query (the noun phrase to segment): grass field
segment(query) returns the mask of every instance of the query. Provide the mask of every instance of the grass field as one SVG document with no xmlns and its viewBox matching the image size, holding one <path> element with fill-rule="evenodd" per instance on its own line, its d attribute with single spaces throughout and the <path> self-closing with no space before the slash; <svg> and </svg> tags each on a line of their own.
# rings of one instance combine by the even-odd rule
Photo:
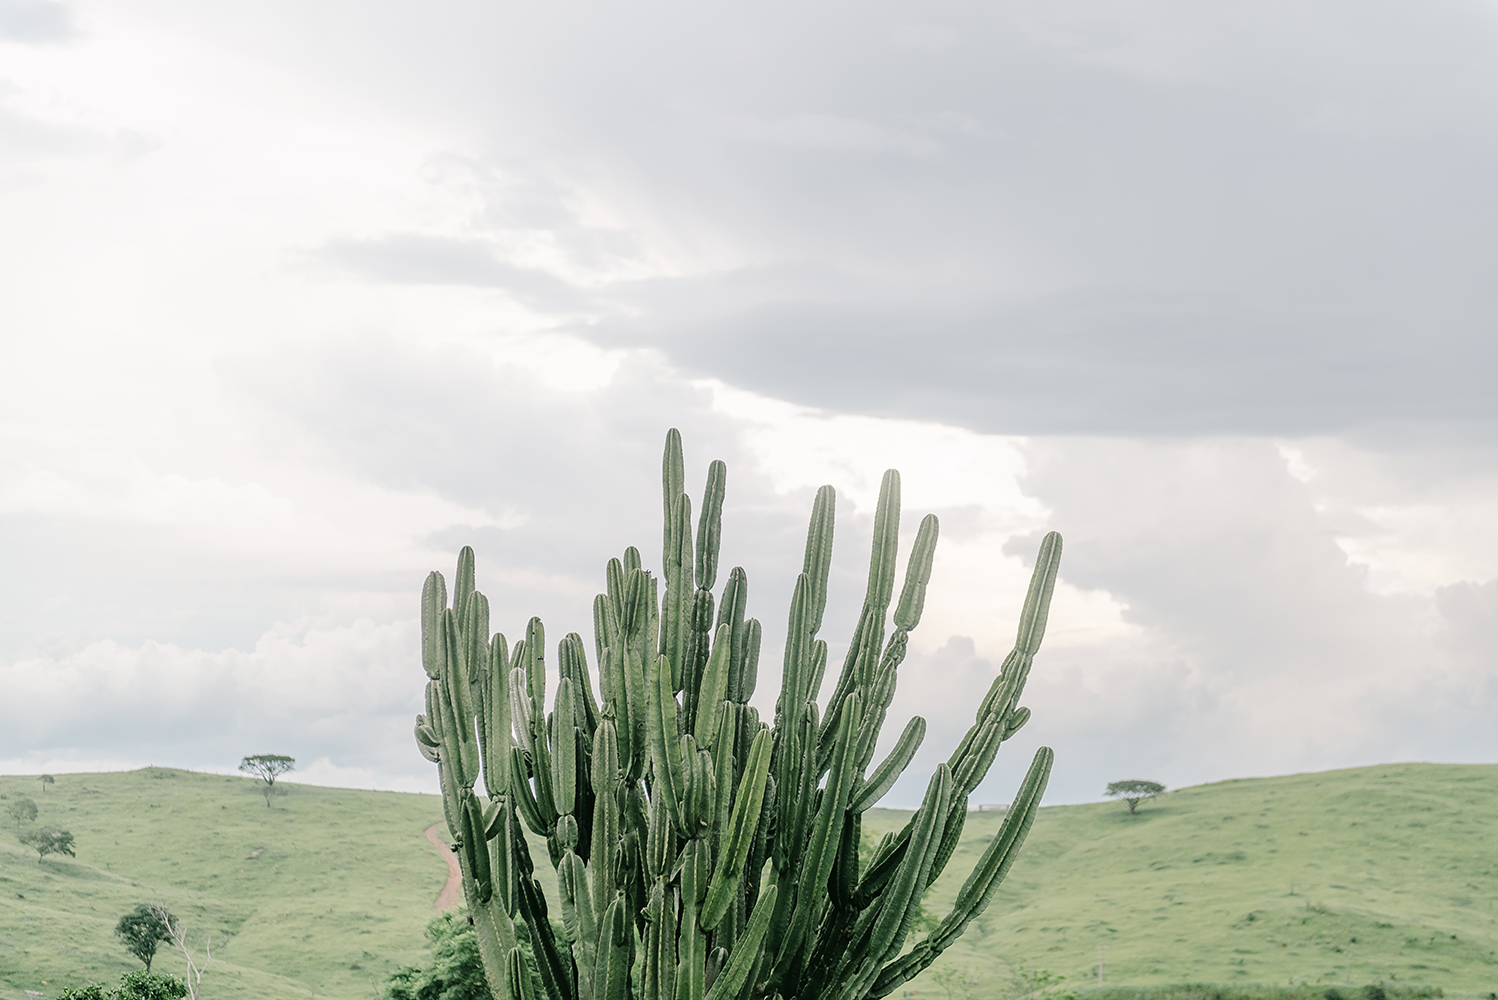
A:
<svg viewBox="0 0 1498 1000">
<path fill-rule="evenodd" d="M 995 1000 L 1026 995 L 1018 970 L 1064 976 L 1063 989 L 1096 990 L 1098 956 L 1104 956 L 1104 998 L 1147 1000 L 1151 984 L 1220 983 L 1229 999 L 1251 984 L 1323 990 L 1379 982 L 1395 990 L 1438 986 L 1451 995 L 1486 997 L 1498 983 L 1498 767 L 1410 764 L 1214 784 L 1176 791 L 1130 815 L 1116 803 L 1043 808 L 1022 858 L 988 910 L 938 965 L 902 992 L 941 1000 Z M 27 989 L 55 992 L 90 979 L 112 981 L 136 964 L 111 936 L 114 922 L 138 902 L 162 898 L 198 936 L 215 933 L 214 961 L 203 983 L 209 1000 L 375 997 L 389 969 L 427 959 L 422 932 L 447 871 L 421 833 L 441 817 L 436 796 L 294 786 L 268 810 L 250 779 L 150 769 L 126 773 L 63 776 L 44 794 L 34 778 L 0 777 L 0 796 L 30 795 L 43 809 L 38 821 L 66 827 L 78 837 L 78 859 L 38 858 L 16 842 L 14 827 L 0 833 L 0 1000 L 23 1000 Z M 1003 816 L 972 812 L 960 848 L 925 904 L 940 917 Z M 875 836 L 906 821 L 907 812 L 873 810 L 865 826 Z M 180 973 L 183 963 L 162 949 L 155 968 Z M 538 870 L 547 870 L 544 848 L 535 846 Z"/>
<path fill-rule="evenodd" d="M 77 859 L 49 857 L 43 862 L 16 841 L 14 825 L 0 836 L 0 998 L 25 998 L 24 989 L 54 992 L 93 979 L 111 982 L 139 964 L 112 937 L 117 918 L 140 902 L 162 899 L 197 938 L 214 933 L 214 959 L 203 981 L 206 996 L 220 1000 L 332 997 L 369 998 L 394 966 L 426 960 L 423 932 L 448 869 L 421 834 L 442 815 L 437 797 L 292 785 L 268 809 L 253 780 L 157 768 L 125 773 L 61 775 L 44 794 L 35 778 L 0 777 L 0 795 L 33 797 L 42 811 L 37 821 L 70 829 L 77 839 Z M 182 974 L 186 965 L 162 946 L 152 970 Z"/>
<path fill-rule="evenodd" d="M 1003 996 L 999 988 L 1014 967 L 1051 971 L 1073 988 L 1096 987 L 1099 954 L 1104 958 L 1104 984 L 1239 983 L 1328 986 L 1375 983 L 1440 986 L 1449 993 L 1483 996 L 1498 990 L 1498 766 L 1403 764 L 1294 776 L 1222 782 L 1175 791 L 1129 815 L 1119 803 L 1044 808 L 1021 857 L 986 913 L 949 952 L 948 970 L 935 967 L 912 986 L 922 994 L 966 1000 Z M 990 813 L 970 813 L 962 845 L 925 904 L 941 916 L 1001 817 Z M 897 814 L 878 816 L 886 827 L 905 820 Z"/>
</svg>

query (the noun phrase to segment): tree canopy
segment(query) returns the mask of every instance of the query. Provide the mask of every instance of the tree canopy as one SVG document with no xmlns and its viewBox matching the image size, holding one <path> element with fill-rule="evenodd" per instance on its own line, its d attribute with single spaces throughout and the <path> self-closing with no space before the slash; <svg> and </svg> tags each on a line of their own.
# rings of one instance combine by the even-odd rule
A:
<svg viewBox="0 0 1498 1000">
<path fill-rule="evenodd" d="M 278 777 L 294 769 L 295 759 L 289 756 L 274 754 L 259 754 L 243 757 L 239 767 L 240 771 L 258 778 L 264 782 L 263 792 L 268 808 L 275 793 L 275 782 Z"/>
<path fill-rule="evenodd" d="M 164 915 L 151 905 L 142 903 L 120 918 L 114 932 L 120 939 L 127 951 L 143 962 L 148 973 L 158 946 L 161 942 L 173 940 L 169 925 L 174 919 L 169 912 Z"/>
<path fill-rule="evenodd" d="M 19 835 L 23 823 L 34 822 L 38 815 L 38 808 L 35 801 L 25 796 L 21 796 L 7 807 L 6 813 L 17 823 L 17 831 Z"/>
<path fill-rule="evenodd" d="M 1166 786 L 1157 782 L 1137 779 L 1112 782 L 1108 784 L 1105 792 L 1107 796 L 1121 799 L 1128 805 L 1129 814 L 1133 814 L 1141 802 L 1156 797 L 1166 791 Z"/>
<path fill-rule="evenodd" d="M 39 864 L 46 855 L 56 853 L 76 857 L 74 850 L 74 835 L 65 830 L 60 830 L 50 826 L 45 826 L 38 829 L 29 829 L 22 832 L 18 838 L 21 843 L 38 851 L 39 857 Z"/>
</svg>

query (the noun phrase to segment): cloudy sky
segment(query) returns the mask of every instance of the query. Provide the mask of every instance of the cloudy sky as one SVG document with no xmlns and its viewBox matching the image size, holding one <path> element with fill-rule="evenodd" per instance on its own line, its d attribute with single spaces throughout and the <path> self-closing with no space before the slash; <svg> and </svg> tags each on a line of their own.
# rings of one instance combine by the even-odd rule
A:
<svg viewBox="0 0 1498 1000">
<path fill-rule="evenodd" d="M 1090 800 L 1120 777 L 1186 783 L 1389 761 L 1498 760 L 1498 164 L 1498 7 L 1490 2 L 1060 0 L 1053 2 L 626 4 L 268 0 L 256 4 L 0 0 L 0 773 L 164 765 L 227 770 L 248 752 L 292 753 L 306 781 L 401 789 L 436 787 L 408 734 L 422 686 L 415 617 L 422 577 L 472 543 L 497 626 L 512 635 L 538 613 L 554 635 L 588 630 L 605 560 L 633 543 L 659 563 L 659 451 L 668 426 L 682 429 L 694 493 L 714 457 L 730 465 L 723 565 L 744 565 L 768 638 L 758 702 L 772 704 L 788 600 L 814 489 L 834 484 L 840 513 L 827 635 L 837 658 L 857 615 L 878 478 L 891 465 L 904 473 L 906 545 L 924 512 L 943 519 L 933 586 L 891 716 L 929 718 L 927 745 L 890 804 L 909 804 L 957 740 L 1007 648 L 1039 535 L 1059 529 L 1067 541 L 1050 631 L 1027 694 L 1035 719 L 1004 751 L 978 799 L 1006 802 L 1035 745 L 1057 748 L 1050 802 Z"/>
</svg>

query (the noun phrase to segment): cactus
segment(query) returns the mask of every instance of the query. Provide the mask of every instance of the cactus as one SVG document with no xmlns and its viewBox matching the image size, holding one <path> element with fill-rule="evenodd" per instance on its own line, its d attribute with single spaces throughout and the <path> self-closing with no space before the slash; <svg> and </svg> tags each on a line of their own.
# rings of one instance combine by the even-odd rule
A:
<svg viewBox="0 0 1498 1000">
<path fill-rule="evenodd" d="M 644 571 L 637 548 L 609 561 L 593 610 L 597 697 L 583 639 L 571 633 L 559 642 L 550 712 L 545 627 L 533 617 L 513 646 L 489 629 L 489 602 L 476 588 L 473 550 L 461 551 L 450 602 L 444 577 L 430 573 L 422 592 L 422 661 L 429 679 L 415 732 L 418 750 L 439 768 L 443 805 L 491 993 L 508 1000 L 877 1000 L 927 968 L 985 908 L 1018 854 L 1038 808 L 1054 756 L 1040 748 L 999 831 L 963 885 L 951 914 L 906 950 L 925 889 L 937 879 L 958 844 L 970 796 L 1001 747 L 1030 717 L 1018 702 L 1043 635 L 1061 550 L 1060 535 L 1049 533 L 1041 544 L 1014 645 L 962 741 L 932 777 L 919 810 L 864 863 L 860 858 L 861 817 L 902 774 L 925 735 L 925 720 L 914 717 L 884 761 L 872 760 L 910 635 L 920 622 L 938 533 L 934 515 L 922 520 L 892 617 L 900 508 L 899 473 L 887 471 L 880 490 L 865 603 L 824 714 L 816 701 L 827 663 L 827 643 L 818 637 L 827 598 L 836 500 L 831 486 L 817 493 L 789 616 L 780 693 L 771 726 L 748 704 L 756 686 L 762 627 L 747 615 L 747 578 L 740 567 L 730 571 L 714 606 L 726 468 L 712 462 L 694 536 L 692 500 L 685 494 L 680 434 L 669 432 L 663 461 L 663 579 Z M 545 838 L 557 884 L 564 938 L 555 933 L 522 828 Z"/>
</svg>

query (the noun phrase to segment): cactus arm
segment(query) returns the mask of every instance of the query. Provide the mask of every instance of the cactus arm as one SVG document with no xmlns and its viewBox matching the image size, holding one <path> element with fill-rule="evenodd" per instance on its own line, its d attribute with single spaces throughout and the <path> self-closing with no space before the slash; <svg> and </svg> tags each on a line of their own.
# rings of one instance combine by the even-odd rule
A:
<svg viewBox="0 0 1498 1000">
<path fill-rule="evenodd" d="M 643 773 L 644 764 L 649 752 L 648 736 L 649 726 L 648 712 L 649 688 L 643 663 L 636 651 L 630 648 L 626 655 L 624 674 L 626 689 L 628 739 L 625 776 L 626 782 L 637 781 Z M 626 745 L 621 731 L 621 755 L 625 754 Z"/>
<path fill-rule="evenodd" d="M 721 543 L 722 512 L 726 489 L 726 465 L 720 460 L 714 460 L 709 467 L 707 482 L 704 491 L 698 531 L 696 574 L 698 588 L 709 590 L 714 586 Z"/>
<path fill-rule="evenodd" d="M 503 980 L 509 995 L 514 1000 L 537 1000 L 523 953 L 518 946 L 509 951 L 505 960 Z"/>
<path fill-rule="evenodd" d="M 887 757 L 864 782 L 853 795 L 848 806 L 850 812 L 861 813 L 876 804 L 890 789 L 906 768 L 923 741 L 927 726 L 924 717 L 916 716 L 910 720 L 896 744 Z"/>
<path fill-rule="evenodd" d="M 578 742 L 573 700 L 573 685 L 569 678 L 563 676 L 559 681 L 553 720 L 552 786 L 557 812 L 561 815 L 573 814 L 576 804 Z"/>
<path fill-rule="evenodd" d="M 770 923 L 770 916 L 776 904 L 777 887 L 769 885 L 760 896 L 743 934 L 733 952 L 726 967 L 719 973 L 703 1000 L 729 1000 L 737 996 L 749 978 L 755 963 L 761 952 Z"/>
<path fill-rule="evenodd" d="M 748 590 L 747 575 L 741 567 L 735 567 L 730 571 L 720 600 L 716 625 L 720 628 L 725 625 L 729 626 L 730 632 L 728 683 L 725 697 L 737 702 L 745 701 L 747 696 L 742 691 L 743 662 Z"/>
<path fill-rule="evenodd" d="M 967 797 L 958 797 L 954 788 L 941 840 L 935 853 L 926 884 L 935 882 L 958 845 L 967 815 Z"/>
<path fill-rule="evenodd" d="M 646 913 L 647 925 L 645 940 L 646 953 L 643 974 L 642 1000 L 674 1000 L 676 987 L 677 939 L 674 901 L 668 903 L 666 884 L 663 880 L 656 882 L 651 891 Z"/>
<path fill-rule="evenodd" d="M 676 499 L 685 489 L 684 459 L 681 435 L 677 429 L 673 428 L 668 431 L 665 445 L 662 464 L 662 484 L 664 525 L 663 536 L 668 541 L 671 537 L 673 526 L 673 505 Z M 670 562 L 669 543 L 663 561 L 663 566 Z"/>
<path fill-rule="evenodd" d="M 421 619 L 422 665 L 429 678 L 437 679 L 440 675 L 443 652 L 440 636 L 440 621 L 447 602 L 446 583 L 439 572 L 431 571 L 428 575 L 423 586 L 421 605 Z"/>
<path fill-rule="evenodd" d="M 678 737 L 677 710 L 669 666 L 664 656 L 657 660 L 654 672 L 655 683 L 650 685 L 649 724 L 649 736 L 654 766 L 655 783 L 654 791 L 658 793 L 672 821 L 679 830 L 687 829 L 682 807 L 683 775 Z"/>
<path fill-rule="evenodd" d="M 711 746 L 716 740 L 716 732 L 720 715 L 719 708 L 723 702 L 727 687 L 730 653 L 732 645 L 732 626 L 725 624 L 718 627 L 712 651 L 707 664 L 698 698 L 694 734 L 699 746 Z"/>
<path fill-rule="evenodd" d="M 814 635 L 820 631 L 827 599 L 827 588 L 833 545 L 835 521 L 836 493 L 831 485 L 823 485 L 817 492 L 808 529 L 803 568 L 810 584 L 806 626 L 810 634 Z"/>
<path fill-rule="evenodd" d="M 836 855 L 853 778 L 852 744 L 861 720 L 861 702 L 856 692 L 845 702 L 836 740 L 837 747 L 806 850 L 799 864 L 797 898 L 788 931 L 781 941 L 773 975 L 778 980 L 790 974 L 792 980 L 799 979 L 799 972 L 793 972 L 800 964 L 815 919 L 820 915 Z"/>
<path fill-rule="evenodd" d="M 746 628 L 743 662 L 739 702 L 746 703 L 754 691 L 757 681 L 757 669 L 762 636 L 762 627 L 758 619 L 750 619 L 745 622 Z"/>
<path fill-rule="evenodd" d="M 883 477 L 875 515 L 874 534 L 865 604 L 873 613 L 865 626 L 859 672 L 855 679 L 860 687 L 869 687 L 883 641 L 884 621 L 891 598 L 896 570 L 901 491 L 899 473 L 891 468 Z"/>
<path fill-rule="evenodd" d="M 681 919 L 678 929 L 678 962 L 676 976 L 676 1000 L 702 1000 L 705 989 L 706 939 L 698 920 L 701 899 L 707 888 L 707 863 L 705 842 L 699 839 L 688 841 L 683 850 L 680 879 L 681 893 Z"/>
<path fill-rule="evenodd" d="M 690 635 L 695 609 L 695 589 L 692 578 L 694 573 L 691 526 L 691 499 L 683 492 L 672 503 L 671 527 L 664 570 L 666 581 L 666 591 L 661 652 L 669 660 L 674 692 L 682 690 L 684 669 L 689 651 Z"/>
<path fill-rule="evenodd" d="M 782 692 L 777 702 L 777 715 L 784 719 L 797 720 L 807 696 L 811 636 L 807 630 L 811 582 L 805 573 L 798 575 L 793 594 L 787 629 L 787 636 L 783 662 Z"/>
<path fill-rule="evenodd" d="M 597 728 L 599 714 L 598 704 L 595 699 L 586 658 L 584 641 L 577 633 L 569 633 L 565 640 L 567 654 L 563 658 L 567 662 L 577 698 L 575 702 L 578 724 L 589 737 Z"/>
<path fill-rule="evenodd" d="M 754 738 L 745 770 L 733 807 L 726 841 L 709 889 L 702 917 L 703 926 L 709 930 L 716 928 L 733 900 L 749 853 L 764 801 L 770 765 L 771 733 L 762 729 Z"/>
<path fill-rule="evenodd" d="M 471 546 L 464 546 L 460 551 L 454 578 L 454 585 L 452 609 L 456 612 L 460 621 L 464 620 L 467 603 L 475 588 L 475 557 Z"/>
<path fill-rule="evenodd" d="M 479 904 L 476 895 L 476 886 L 466 877 L 463 881 L 465 898 L 474 924 L 476 942 L 489 991 L 494 1000 L 513 1000 L 514 994 L 509 992 L 504 974 L 506 954 L 516 946 L 513 924 L 506 914 L 491 903 L 487 905 Z"/>
<path fill-rule="evenodd" d="M 600 901 L 613 899 L 615 889 L 613 860 L 622 836 L 622 828 L 619 750 L 614 720 L 605 716 L 600 722 L 594 742 L 593 783 L 597 799 L 593 816 L 592 859 L 593 898 Z"/>
<path fill-rule="evenodd" d="M 922 614 L 939 532 L 939 522 L 934 514 L 927 514 L 921 523 L 909 558 L 904 586 L 894 617 L 896 627 L 912 632 L 917 626 Z"/>
<path fill-rule="evenodd" d="M 579 978 L 578 997 L 591 998 L 591 982 L 597 938 L 597 928 L 588 885 L 586 867 L 576 854 L 570 851 L 565 854 L 558 872 L 559 887 L 562 903 L 564 925 L 570 942 L 576 972 Z"/>
<path fill-rule="evenodd" d="M 511 706 L 508 682 L 508 651 L 504 634 L 496 633 L 491 640 L 488 650 L 488 668 L 482 693 L 482 745 L 483 777 L 491 800 L 509 792 L 512 737 Z"/>
<path fill-rule="evenodd" d="M 461 637 L 454 612 L 448 608 L 444 613 L 441 627 L 444 649 L 444 672 L 442 680 L 446 704 L 452 711 L 442 711 L 447 737 L 452 740 L 449 749 L 456 749 L 457 766 L 453 772 L 463 786 L 471 787 L 478 776 L 481 767 L 474 725 L 474 712 L 470 688 L 466 675 L 466 657 L 462 650 Z"/>
<path fill-rule="evenodd" d="M 461 846 L 467 858 L 469 876 L 475 883 L 478 902 L 487 905 L 492 895 L 492 878 L 486 832 L 481 805 L 469 787 L 460 791 L 460 803 L 462 828 Z"/>
<path fill-rule="evenodd" d="M 530 782 L 526 772 L 526 765 L 523 750 L 518 746 L 511 749 L 512 769 L 511 789 L 516 808 L 528 827 L 538 836 L 549 836 L 552 832 L 552 825 L 546 822 L 541 813 L 531 790 Z"/>
<path fill-rule="evenodd" d="M 551 1000 L 575 1000 L 575 987 L 569 954 L 565 960 L 557 948 L 555 936 L 550 925 L 545 900 L 539 883 L 531 875 L 522 875 L 519 880 L 518 910 L 530 929 L 533 951 L 544 988 Z"/>
<path fill-rule="evenodd" d="M 632 936 L 626 897 L 620 893 L 610 902 L 601 921 L 593 982 L 595 1000 L 628 1000 Z"/>
<path fill-rule="evenodd" d="M 1049 608 L 1058 572 L 1062 549 L 1062 540 L 1059 534 L 1053 531 L 1047 534 L 1042 541 L 1019 622 L 1015 647 L 1032 658 L 1039 650 L 1047 622 Z"/>
</svg>

